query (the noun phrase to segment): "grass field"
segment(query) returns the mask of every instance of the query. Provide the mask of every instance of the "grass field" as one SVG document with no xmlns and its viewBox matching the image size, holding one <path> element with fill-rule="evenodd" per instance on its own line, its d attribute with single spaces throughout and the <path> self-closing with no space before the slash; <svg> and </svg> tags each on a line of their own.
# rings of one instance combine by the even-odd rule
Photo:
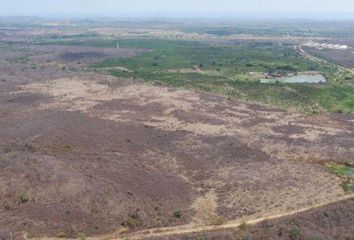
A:
<svg viewBox="0 0 354 240">
<path fill-rule="evenodd" d="M 280 45 L 272 43 L 247 43 L 229 47 L 212 46 L 204 44 L 191 42 L 181 42 L 158 40 L 126 40 L 120 42 L 122 47 L 143 48 L 155 49 L 155 51 L 132 58 L 114 59 L 95 64 L 91 68 L 113 68 L 108 71 L 113 75 L 119 77 L 132 77 L 141 78 L 150 82 L 158 81 L 171 86 L 178 87 L 194 88 L 200 90 L 219 93 L 235 98 L 260 102 L 274 105 L 299 109 L 307 113 L 315 113 L 324 111 L 335 112 L 345 112 L 350 113 L 354 112 L 354 88 L 345 82 L 348 76 L 342 74 L 333 67 L 311 62 L 304 59 L 296 53 L 290 45 Z M 303 71 L 321 71 L 330 83 L 325 85 L 303 84 L 260 84 L 258 80 L 250 79 L 247 73 L 252 72 L 262 72 L 283 74 Z M 197 67 L 199 71 L 189 72 L 177 71 L 171 72 L 170 69 L 195 69 Z M 117 65 L 134 71 L 130 73 L 114 69 Z"/>
<path fill-rule="evenodd" d="M 233 98 L 264 103 L 287 108 L 295 108 L 309 114 L 323 112 L 354 113 L 354 87 L 348 82 L 353 78 L 333 66 L 312 62 L 304 58 L 295 51 L 292 44 L 269 42 L 258 42 L 244 41 L 231 45 L 217 45 L 188 41 L 177 41 L 153 39 L 126 39 L 118 41 L 121 48 L 136 48 L 153 49 L 153 51 L 130 58 L 121 58 L 111 59 L 91 65 L 91 70 L 106 69 L 112 76 L 127 78 L 139 78 L 150 82 L 182 88 L 190 88 L 222 94 Z M 251 76 L 250 73 L 256 75 L 267 73 L 270 77 L 292 73 L 302 72 L 303 71 L 319 71 L 328 79 L 328 84 L 267 84 L 259 83 L 259 79 Z M 87 46 L 111 48 L 116 47 L 116 40 L 111 37 L 90 39 L 86 38 L 80 39 L 75 36 L 42 43 L 72 46 Z M 130 71 L 125 71 L 116 67 L 122 67 Z"/>
</svg>

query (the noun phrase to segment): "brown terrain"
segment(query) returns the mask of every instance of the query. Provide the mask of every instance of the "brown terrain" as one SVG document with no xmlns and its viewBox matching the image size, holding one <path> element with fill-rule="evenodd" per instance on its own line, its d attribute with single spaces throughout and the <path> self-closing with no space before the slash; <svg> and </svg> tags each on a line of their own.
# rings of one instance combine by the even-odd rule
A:
<svg viewBox="0 0 354 240">
<path fill-rule="evenodd" d="M 350 200 L 342 201 L 329 205 L 314 209 L 288 217 L 284 217 L 273 220 L 266 220 L 256 225 L 253 225 L 242 223 L 236 228 L 197 232 L 187 234 L 165 235 L 156 233 L 155 236 L 147 237 L 143 239 L 156 240 L 163 240 L 167 239 L 171 240 L 184 239 L 200 239 L 209 240 L 213 239 L 236 240 L 248 239 L 261 240 L 279 239 L 280 240 L 306 239 L 321 240 L 336 240 L 340 239 L 349 240 L 353 239 L 354 226 L 352 223 L 352 219 L 354 218 L 353 199 Z"/>
<path fill-rule="evenodd" d="M 328 115 L 306 116 L 295 111 L 288 111 L 261 105 L 232 100 L 217 95 L 144 84 L 138 80 L 114 78 L 106 75 L 84 71 L 88 63 L 112 57 L 130 57 L 141 52 L 133 49 L 118 49 L 108 52 L 88 47 L 54 47 L 42 46 L 28 47 L 17 44 L 11 49 L 0 47 L 0 238 L 7 239 L 10 232 L 16 238 L 29 237 L 60 237 L 97 236 L 109 233 L 128 233 L 148 228 L 168 227 L 187 224 L 202 225 L 219 224 L 236 219 L 253 219 L 269 215 L 279 214 L 338 200 L 344 197 L 345 193 L 341 187 L 342 179 L 329 172 L 323 164 L 329 162 L 354 164 L 354 117 L 349 115 Z M 353 215 L 353 200 L 323 208 L 328 209 L 331 224 L 338 216 L 345 226 L 349 224 Z M 313 218 L 316 226 L 322 226 L 327 220 L 320 217 L 318 210 L 302 215 L 300 225 L 305 225 Z M 286 218 L 265 223 L 265 233 L 273 234 L 275 226 L 284 226 L 294 220 Z M 30 63 L 21 60 L 24 54 L 30 59 Z M 342 216 L 338 211 L 349 212 Z M 352 225 L 346 231 L 353 232 Z"/>
<path fill-rule="evenodd" d="M 354 39 L 352 38 L 346 38 L 342 39 L 336 39 L 329 41 L 324 41 L 324 43 L 334 44 L 347 45 L 348 49 L 341 50 L 335 49 L 328 49 L 306 48 L 306 51 L 312 55 L 317 56 L 319 57 L 335 63 L 339 65 L 353 70 L 354 68 Z"/>
</svg>

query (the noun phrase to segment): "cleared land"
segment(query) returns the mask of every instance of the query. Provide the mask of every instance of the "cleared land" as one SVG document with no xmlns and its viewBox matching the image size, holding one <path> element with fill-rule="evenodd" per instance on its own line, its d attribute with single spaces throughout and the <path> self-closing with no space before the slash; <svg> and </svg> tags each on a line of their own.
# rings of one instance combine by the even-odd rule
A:
<svg viewBox="0 0 354 240">
<path fill-rule="evenodd" d="M 37 237 L 76 238 L 108 236 L 125 237 L 147 229 L 168 227 L 218 225 L 263 218 L 306 209 L 347 198 L 352 191 L 353 181 L 351 173 L 354 162 L 354 123 L 352 99 L 352 87 L 346 79 L 336 82 L 331 77 L 337 73 L 332 67 L 309 61 L 296 53 L 293 45 L 254 43 L 243 43 L 230 48 L 229 44 L 214 45 L 193 42 L 137 39 L 120 41 L 121 50 L 104 46 L 107 40 L 97 35 L 70 35 L 48 41 L 50 37 L 39 27 L 37 39 L 25 31 L 10 35 L 6 30 L 0 49 L 0 161 L 0 237 L 7 239 L 10 232 L 17 239 Z M 248 72 L 266 72 L 277 74 L 318 69 L 329 77 L 329 84 L 321 85 L 262 84 L 253 79 L 246 78 Z M 329 223 L 344 230 L 339 234 L 329 226 L 321 233 L 333 238 L 349 237 L 353 227 L 349 223 L 352 215 L 353 201 L 347 201 L 322 208 L 328 209 Z M 321 210 L 314 209 L 301 215 L 301 230 L 310 221 L 316 226 L 326 220 L 317 216 Z M 266 228 L 272 237 L 278 223 L 285 228 L 284 235 L 288 236 L 292 230 L 292 217 L 282 219 Z M 262 224 L 251 227 L 250 234 L 262 240 Z M 308 106 L 312 109 L 321 109 L 321 114 L 304 114 L 302 110 Z M 349 114 L 329 113 L 339 109 Z"/>
<path fill-rule="evenodd" d="M 157 236 L 143 238 L 146 239 L 168 239 L 172 240 L 177 239 L 203 239 L 207 240 L 212 239 L 257 239 L 255 240 L 273 239 L 351 239 L 352 235 L 354 231 L 352 222 L 353 216 L 353 200 L 347 200 L 336 203 L 293 215 L 273 220 L 273 219 L 266 220 L 256 225 L 248 224 L 245 222 L 241 223 L 237 228 L 227 229 L 228 228 L 222 229 L 222 226 L 215 226 L 215 230 L 199 232 L 188 234 L 181 234 L 166 236 Z"/>
<path fill-rule="evenodd" d="M 25 85 L 5 98 L 1 110 L 3 114 L 1 125 L 2 146 L 1 163 L 2 189 L 5 197 L 2 225 L 28 231 L 33 234 L 57 235 L 62 232 L 67 236 L 76 236 L 80 231 L 89 234 L 101 234 L 122 227 L 137 229 L 186 223 L 193 221 L 210 224 L 223 219 L 234 219 L 282 212 L 307 206 L 343 196 L 340 179 L 316 163 L 335 161 L 352 164 L 353 148 L 353 124 L 351 119 L 318 116 L 305 118 L 301 114 L 228 100 L 217 96 L 187 91 L 177 91 L 166 88 L 142 85 L 131 85 L 112 89 L 107 82 L 117 80 L 109 78 L 100 83 L 93 78 L 76 77 L 53 80 Z M 200 204 L 200 211 L 207 211 L 209 201 L 216 206 L 213 212 L 198 217 L 194 206 Z M 175 212 L 180 212 L 182 216 L 176 217 Z M 203 200 L 212 194 L 211 200 Z"/>
<path fill-rule="evenodd" d="M 305 50 L 314 55 L 327 60 L 335 63 L 343 67 L 349 68 L 350 69 L 354 69 L 354 49 L 353 38 L 346 38 L 342 39 L 335 39 L 327 41 L 331 44 L 344 44 L 348 46 L 348 47 L 349 48 L 340 50 L 338 49 L 327 49 L 309 48 L 305 48 L 307 49 Z"/>
</svg>

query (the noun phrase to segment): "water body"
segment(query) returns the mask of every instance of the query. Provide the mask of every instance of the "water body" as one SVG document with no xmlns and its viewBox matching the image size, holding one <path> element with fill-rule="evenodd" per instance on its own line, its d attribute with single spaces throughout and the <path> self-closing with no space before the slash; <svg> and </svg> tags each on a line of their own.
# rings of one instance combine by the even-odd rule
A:
<svg viewBox="0 0 354 240">
<path fill-rule="evenodd" d="M 313 75 L 296 75 L 291 77 L 287 77 L 268 79 L 260 79 L 260 82 L 263 83 L 278 83 L 276 82 L 283 83 L 323 83 L 327 82 L 326 78 L 322 75 L 320 74 L 317 74 Z"/>
</svg>

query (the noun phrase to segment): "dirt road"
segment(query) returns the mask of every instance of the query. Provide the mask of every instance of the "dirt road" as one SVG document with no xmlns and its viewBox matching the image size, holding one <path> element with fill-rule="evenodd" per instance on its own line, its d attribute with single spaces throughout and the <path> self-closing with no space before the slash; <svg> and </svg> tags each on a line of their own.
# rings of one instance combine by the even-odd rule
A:
<svg viewBox="0 0 354 240">
<path fill-rule="evenodd" d="M 329 62 L 325 60 L 314 56 L 306 52 L 302 47 L 303 46 L 296 46 L 295 49 L 304 57 L 309 60 L 314 62 L 321 63 L 329 65 L 334 66 L 344 71 L 347 71 L 354 75 L 354 70 L 349 68 L 346 68 L 337 64 Z"/>
<path fill-rule="evenodd" d="M 237 228 L 244 224 L 251 225 L 255 225 L 262 222 L 266 220 L 270 220 L 284 217 L 288 217 L 296 214 L 301 213 L 308 211 L 312 209 L 318 208 L 335 203 L 333 202 L 328 202 L 326 203 L 318 204 L 313 206 L 273 215 L 265 216 L 257 218 L 245 220 L 233 220 L 221 225 L 217 225 L 197 226 L 191 224 L 173 227 L 157 228 L 146 230 L 141 231 L 129 234 L 116 236 L 114 235 L 103 238 L 106 239 L 141 239 L 155 237 L 160 237 L 194 233 L 203 232 L 221 230 Z M 337 202 L 354 198 L 354 194 L 350 194 L 342 197 L 335 202 Z M 99 239 L 93 238 L 90 240 L 97 240 Z"/>
<path fill-rule="evenodd" d="M 342 197 L 335 201 L 319 204 L 304 208 L 282 213 L 252 219 L 244 220 L 246 219 L 237 220 L 233 220 L 221 225 L 211 225 L 199 226 L 190 224 L 177 226 L 173 227 L 167 227 L 148 229 L 128 234 L 116 233 L 111 234 L 98 237 L 90 237 L 85 239 L 90 240 L 128 240 L 126 239 L 133 240 L 144 239 L 156 237 L 166 237 L 175 235 L 179 235 L 197 233 L 212 231 L 225 230 L 234 229 L 246 224 L 247 225 L 254 225 L 258 224 L 267 220 L 272 220 L 285 217 L 289 217 L 293 215 L 306 212 L 315 209 L 346 200 L 354 199 L 354 194 L 350 194 Z M 41 237 L 43 238 L 31 238 L 31 240 L 59 240 L 62 238 Z M 28 240 L 27 234 L 23 234 L 24 239 Z"/>
<path fill-rule="evenodd" d="M 198 73 L 203 74 L 204 74 L 202 70 L 196 65 L 194 65 L 195 70 L 196 69 Z"/>
</svg>

